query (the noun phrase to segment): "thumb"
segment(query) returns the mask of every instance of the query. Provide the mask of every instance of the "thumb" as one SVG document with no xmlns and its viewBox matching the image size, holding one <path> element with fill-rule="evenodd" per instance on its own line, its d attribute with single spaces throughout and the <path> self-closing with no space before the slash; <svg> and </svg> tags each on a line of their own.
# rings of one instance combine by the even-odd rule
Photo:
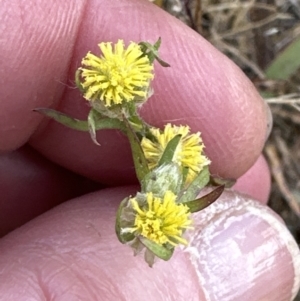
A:
<svg viewBox="0 0 300 301">
<path fill-rule="evenodd" d="M 8 235 L 0 242 L 0 300 L 43 300 L 47 299 L 64 300 L 129 300 L 133 301 L 148 300 L 174 300 L 179 301 L 193 300 L 210 301 L 261 300 L 278 301 L 291 300 L 299 288 L 299 263 L 300 257 L 298 247 L 284 225 L 270 209 L 256 202 L 231 191 L 225 192 L 219 200 L 205 210 L 195 215 L 195 230 L 186 234 L 190 237 L 190 246 L 183 250 L 178 250 L 169 262 L 158 261 L 151 270 L 140 256 L 134 257 L 130 248 L 119 243 L 114 232 L 114 219 L 117 206 L 121 199 L 135 191 L 133 187 L 104 190 L 78 198 L 57 207 Z"/>
</svg>

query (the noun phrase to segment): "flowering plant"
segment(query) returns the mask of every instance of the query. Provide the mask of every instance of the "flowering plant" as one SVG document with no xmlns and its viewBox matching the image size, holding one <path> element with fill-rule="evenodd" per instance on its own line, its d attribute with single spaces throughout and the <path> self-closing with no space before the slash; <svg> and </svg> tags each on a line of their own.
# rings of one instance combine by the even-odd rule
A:
<svg viewBox="0 0 300 301">
<path fill-rule="evenodd" d="M 217 199 L 224 189 L 224 184 L 230 183 L 210 176 L 208 167 L 211 162 L 204 153 L 204 145 L 200 133 L 190 133 L 190 127 L 183 125 L 178 126 L 167 123 L 163 129 L 159 129 L 147 124 L 141 117 L 138 112 L 139 107 L 148 100 L 153 93 L 151 82 L 154 77 L 154 62 L 156 61 L 165 68 L 170 66 L 159 57 L 160 38 L 154 45 L 147 42 L 135 43 L 131 42 L 126 49 L 123 41 L 119 40 L 116 44 L 109 43 L 100 43 L 99 47 L 102 54 L 98 56 L 89 52 L 82 60 L 82 65 L 76 72 L 75 79 L 76 85 L 90 105 L 91 108 L 86 121 L 75 119 L 62 113 L 45 107 L 35 110 L 50 117 L 64 125 L 78 130 L 89 131 L 93 141 L 97 144 L 96 131 L 102 129 L 118 129 L 127 136 L 130 143 L 136 173 L 141 189 L 135 196 L 129 196 L 122 201 L 117 212 L 115 229 L 119 241 L 130 246 L 136 255 L 144 250 L 144 257 L 147 263 L 152 266 L 156 257 L 166 260 L 170 259 L 174 250 L 179 244 L 185 245 L 189 244 L 184 235 L 185 231 L 193 228 L 192 213 L 202 210 Z M 219 186 L 206 195 L 196 198 L 201 189 L 208 185 Z"/>
</svg>

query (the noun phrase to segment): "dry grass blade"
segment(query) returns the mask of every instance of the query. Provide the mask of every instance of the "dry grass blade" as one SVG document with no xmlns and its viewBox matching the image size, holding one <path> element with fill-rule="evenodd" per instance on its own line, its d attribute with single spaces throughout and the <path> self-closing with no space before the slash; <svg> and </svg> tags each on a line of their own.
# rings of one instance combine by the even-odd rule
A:
<svg viewBox="0 0 300 301">
<path fill-rule="evenodd" d="M 274 178 L 282 194 L 288 203 L 290 207 L 299 218 L 300 216 L 300 207 L 292 192 L 290 190 L 286 182 L 281 164 L 276 148 L 272 145 L 271 144 L 267 146 L 266 145 L 265 151 L 270 163 L 271 167 L 271 171 Z"/>
<path fill-rule="evenodd" d="M 292 93 L 291 94 L 287 94 L 277 97 L 264 99 L 270 104 L 300 104 L 300 94 L 296 93 Z"/>
</svg>

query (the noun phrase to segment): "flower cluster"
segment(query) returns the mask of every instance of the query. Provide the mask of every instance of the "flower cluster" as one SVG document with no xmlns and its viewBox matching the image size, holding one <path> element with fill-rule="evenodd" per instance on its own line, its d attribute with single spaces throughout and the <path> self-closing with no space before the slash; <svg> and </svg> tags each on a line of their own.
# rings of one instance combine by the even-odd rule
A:
<svg viewBox="0 0 300 301">
<path fill-rule="evenodd" d="M 112 43 L 101 43 L 98 45 L 103 55 L 99 57 L 89 52 L 82 60 L 82 65 L 85 67 L 80 68 L 82 80 L 81 84 L 84 91 L 84 98 L 90 101 L 101 101 L 108 107 L 125 102 L 144 100 L 147 96 L 150 82 L 153 78 L 153 66 L 150 62 L 148 57 L 143 55 L 141 48 L 138 44 L 131 42 L 127 49 L 124 49 L 124 42 L 120 39 L 112 48 Z"/>
<path fill-rule="evenodd" d="M 179 243 L 187 245 L 187 241 L 182 236 L 183 230 L 190 228 L 191 222 L 189 208 L 183 204 L 177 204 L 176 201 L 177 196 L 171 191 L 166 191 L 165 195 L 161 198 L 154 196 L 152 192 L 147 193 L 145 196 L 146 200 L 145 204 L 140 204 L 136 198 L 128 199 L 135 213 L 135 217 L 133 226 L 120 230 L 124 233 L 129 232 L 134 233 L 138 236 L 140 235 L 160 245 L 169 244 L 176 247 Z"/>
<path fill-rule="evenodd" d="M 195 134 L 189 134 L 190 130 L 189 126 L 178 126 L 167 124 L 162 132 L 160 129 L 154 128 L 150 129 L 151 134 L 155 137 L 155 140 L 144 137 L 141 142 L 141 145 L 148 163 L 150 169 L 156 168 L 161 157 L 169 142 L 177 135 L 181 135 L 181 138 L 174 153 L 173 159 L 172 161 L 178 164 L 182 170 L 187 167 L 188 171 L 186 181 L 187 183 L 191 183 L 195 178 L 203 169 L 203 167 L 209 165 L 210 161 L 203 153 L 204 145 L 199 132 Z"/>
<path fill-rule="evenodd" d="M 134 250 L 135 254 L 143 252 L 146 261 L 151 267 L 157 257 L 164 260 L 169 260 L 172 256 L 175 247 L 180 244 L 187 245 L 188 241 L 184 238 L 185 231 L 193 227 L 192 213 L 203 209 L 216 200 L 223 190 L 224 186 L 219 187 L 201 198 L 197 198 L 199 191 L 209 184 L 215 184 L 214 178 L 210 175 L 208 167 L 211 162 L 204 153 L 204 145 L 200 132 L 191 134 L 189 126 L 168 124 L 162 129 L 156 128 L 149 125 L 140 117 L 138 111 L 140 104 L 148 100 L 152 92 L 151 83 L 154 76 L 154 61 L 165 67 L 170 66 L 160 58 L 158 52 L 161 42 L 160 38 L 154 45 L 144 42 L 137 43 L 131 42 L 126 48 L 124 41 L 118 39 L 117 43 L 105 42 L 99 44 L 101 53 L 98 57 L 89 51 L 82 61 L 82 66 L 78 68 L 75 79 L 77 86 L 91 106 L 87 121 L 81 121 L 56 111 L 48 109 L 40 109 L 39 111 L 67 126 L 78 130 L 89 131 L 92 139 L 97 144 L 96 131 L 102 129 L 116 129 L 122 131 L 128 138 L 131 147 L 136 174 L 142 189 L 133 197 L 127 197 L 120 204 L 117 214 L 115 227 L 117 236 L 120 242 L 128 245 Z"/>
</svg>

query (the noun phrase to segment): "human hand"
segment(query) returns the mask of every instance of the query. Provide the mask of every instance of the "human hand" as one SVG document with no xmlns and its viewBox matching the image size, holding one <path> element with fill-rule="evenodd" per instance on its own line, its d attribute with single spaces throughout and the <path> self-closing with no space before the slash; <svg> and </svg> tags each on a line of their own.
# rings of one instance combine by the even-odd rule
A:
<svg viewBox="0 0 300 301">
<path fill-rule="evenodd" d="M 119 37 L 128 41 L 155 40 L 162 36 L 161 56 L 173 67 L 166 69 L 156 68 L 154 86 L 155 94 L 141 110 L 141 114 L 154 125 L 161 126 L 170 121 L 189 125 L 193 131 L 201 131 L 206 147 L 206 153 L 212 161 L 211 172 L 226 178 L 237 178 L 255 164 L 235 187 L 265 202 L 269 191 L 269 173 L 262 156 L 258 159 L 267 135 L 268 110 L 251 84 L 236 66 L 195 33 L 176 20 L 145 1 L 79 1 L 49 2 L 45 1 L 27 2 L 20 0 L 4 4 L 1 9 L 1 51 L 3 60 L 1 98 L 0 145 L 3 152 L 10 152 L 26 143 L 48 159 L 73 172 L 107 185 L 120 186 L 134 183 L 134 171 L 126 139 L 119 132 L 101 131 L 98 136 L 101 147 L 93 145 L 88 134 L 69 130 L 32 112 L 34 108 L 51 106 L 78 118 L 85 118 L 89 108 L 73 85 L 74 72 L 88 49 L 96 52 L 96 44 L 101 41 L 116 41 Z M 179 252 L 168 262 L 157 262 L 152 270 L 138 257 L 133 257 L 130 249 L 120 244 L 114 235 L 114 218 L 117 205 L 124 196 L 134 193 L 136 188 L 123 186 L 98 191 L 63 204 L 34 220 L 3 238 L 0 244 L 0 300 L 41 300 L 48 299 L 69 300 L 275 300 L 289 300 L 299 281 L 297 266 L 299 259 L 298 249 L 282 223 L 265 207 L 235 193 L 227 192 L 214 204 L 197 215 L 192 247 Z M 45 203 L 51 206 L 71 194 L 70 190 L 80 185 L 78 177 L 61 169 L 25 149 L 8 155 L 3 155 L 1 181 L 5 184 L 2 204 L 17 211 L 28 201 L 21 214 L 26 215 Z M 18 223 L 11 215 L 2 216 L 3 225 Z M 24 194 L 24 198 L 14 197 L 14 203 L 9 198 L 11 190 Z M 28 175 L 42 178 L 38 184 L 28 181 Z M 26 168 L 26 172 L 20 174 L 20 168 Z"/>
</svg>

